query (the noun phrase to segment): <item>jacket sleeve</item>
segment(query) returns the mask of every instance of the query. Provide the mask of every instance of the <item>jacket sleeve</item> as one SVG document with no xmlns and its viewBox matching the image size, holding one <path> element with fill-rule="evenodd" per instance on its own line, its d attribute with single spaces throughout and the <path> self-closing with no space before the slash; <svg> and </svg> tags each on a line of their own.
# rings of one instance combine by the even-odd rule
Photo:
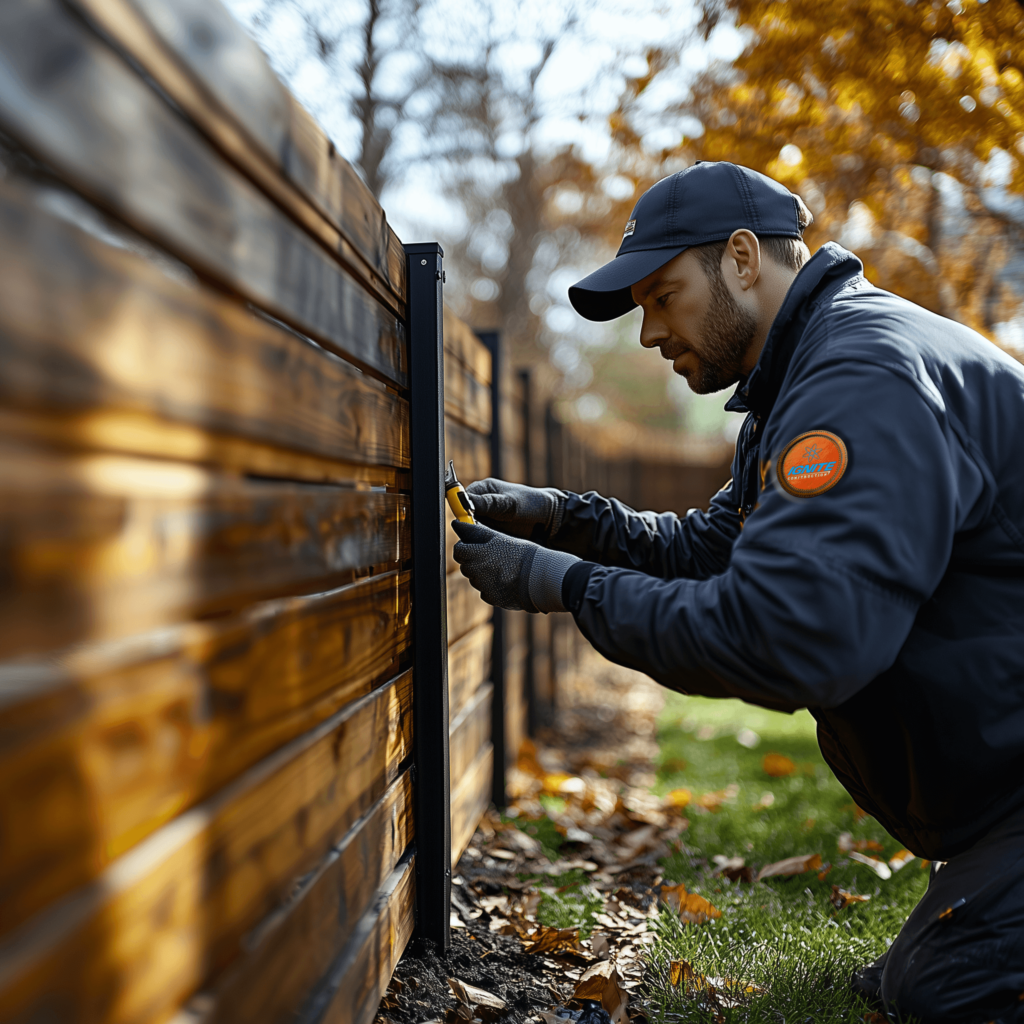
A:
<svg viewBox="0 0 1024 1024">
<path fill-rule="evenodd" d="M 844 362 L 811 372 L 775 406 L 770 438 L 775 458 L 787 442 L 812 429 L 836 433 L 847 445 L 848 466 L 832 488 L 814 497 L 791 497 L 771 476 L 734 547 L 727 571 L 712 578 L 659 580 L 625 569 L 593 567 L 580 587 L 576 621 L 595 647 L 612 660 L 643 671 L 670 688 L 709 696 L 736 697 L 771 708 L 832 707 L 842 703 L 895 662 L 921 604 L 933 593 L 948 565 L 956 523 L 982 493 L 982 477 L 944 422 L 937 400 L 915 380 L 874 364 Z"/>
<path fill-rule="evenodd" d="M 672 513 L 637 512 L 616 499 L 602 497 L 594 491 L 581 495 L 568 491 L 563 521 L 550 546 L 604 566 L 628 568 L 655 577 L 706 579 L 726 570 L 734 542 L 740 533 L 739 500 L 735 493 L 734 480 L 730 481 L 711 499 L 709 511 L 694 509 L 682 517 Z"/>
</svg>

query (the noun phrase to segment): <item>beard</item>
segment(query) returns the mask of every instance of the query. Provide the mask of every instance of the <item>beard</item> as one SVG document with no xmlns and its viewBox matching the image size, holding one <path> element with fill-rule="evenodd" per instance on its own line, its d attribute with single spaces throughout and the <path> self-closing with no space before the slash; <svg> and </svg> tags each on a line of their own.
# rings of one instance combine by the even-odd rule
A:
<svg viewBox="0 0 1024 1024">
<path fill-rule="evenodd" d="M 743 360 L 756 332 L 757 322 L 752 313 L 740 307 L 727 288 L 719 268 L 715 268 L 715 272 L 708 276 L 711 293 L 709 306 L 700 326 L 700 347 L 692 349 L 698 358 L 698 370 L 684 376 L 690 388 L 696 394 L 708 394 L 723 390 L 741 379 Z"/>
</svg>

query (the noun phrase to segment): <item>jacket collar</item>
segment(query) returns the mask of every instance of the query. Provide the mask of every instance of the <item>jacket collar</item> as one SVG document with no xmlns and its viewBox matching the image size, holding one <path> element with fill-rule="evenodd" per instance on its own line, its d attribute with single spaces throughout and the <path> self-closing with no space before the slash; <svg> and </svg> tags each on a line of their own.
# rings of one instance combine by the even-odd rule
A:
<svg viewBox="0 0 1024 1024">
<path fill-rule="evenodd" d="M 753 412 L 759 416 L 767 414 L 774 405 L 793 354 L 820 299 L 834 293 L 863 272 L 863 265 L 858 258 L 835 242 L 828 242 L 819 249 L 800 271 L 794 280 L 771 327 L 756 365 L 725 405 L 726 411 Z"/>
</svg>

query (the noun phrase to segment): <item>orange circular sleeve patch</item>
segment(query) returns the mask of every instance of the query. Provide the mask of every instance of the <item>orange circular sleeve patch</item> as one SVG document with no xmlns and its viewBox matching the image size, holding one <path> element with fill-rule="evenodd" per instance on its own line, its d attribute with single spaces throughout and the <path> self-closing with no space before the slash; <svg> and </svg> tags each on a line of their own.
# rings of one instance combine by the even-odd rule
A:
<svg viewBox="0 0 1024 1024">
<path fill-rule="evenodd" d="M 813 430 L 800 435 L 787 444 L 778 459 L 776 468 L 779 482 L 788 493 L 802 497 L 820 494 L 834 486 L 844 474 L 848 461 L 847 449 L 844 443 L 836 434 L 821 430 Z"/>
</svg>

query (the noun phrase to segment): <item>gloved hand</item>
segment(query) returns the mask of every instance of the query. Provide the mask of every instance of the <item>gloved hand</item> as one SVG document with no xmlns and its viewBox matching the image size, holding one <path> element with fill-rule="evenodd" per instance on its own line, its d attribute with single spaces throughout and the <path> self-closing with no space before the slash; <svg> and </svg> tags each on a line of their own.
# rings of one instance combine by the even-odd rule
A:
<svg viewBox="0 0 1024 1024">
<path fill-rule="evenodd" d="M 562 492 L 553 488 L 535 488 L 494 478 L 487 478 L 468 485 L 467 490 L 473 500 L 476 518 L 495 530 L 541 544 L 548 544 L 561 526 L 566 500 Z"/>
<path fill-rule="evenodd" d="M 561 596 L 562 581 L 570 566 L 580 559 L 567 553 L 551 551 L 529 541 L 507 536 L 482 525 L 454 521 L 451 525 L 461 540 L 454 547 L 454 557 L 466 577 L 488 603 L 509 610 L 525 610 L 529 612 L 565 611 Z"/>
</svg>

